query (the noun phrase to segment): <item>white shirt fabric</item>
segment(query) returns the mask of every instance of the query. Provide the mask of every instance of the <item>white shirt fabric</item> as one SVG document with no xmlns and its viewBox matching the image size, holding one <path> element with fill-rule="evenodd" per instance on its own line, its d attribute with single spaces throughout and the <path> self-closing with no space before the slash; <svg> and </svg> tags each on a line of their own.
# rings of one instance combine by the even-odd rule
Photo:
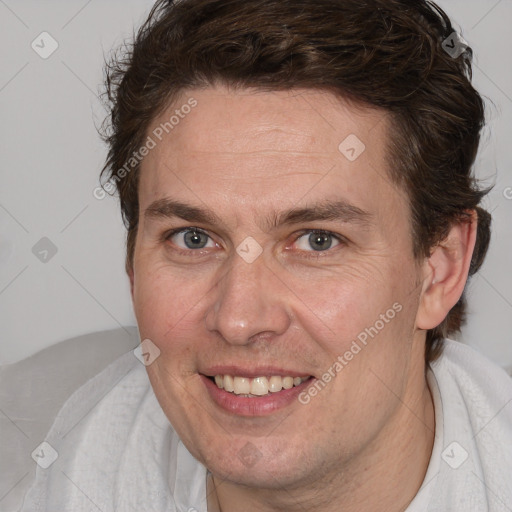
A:
<svg viewBox="0 0 512 512">
<path fill-rule="evenodd" d="M 44 446 L 39 458 L 43 465 L 50 460 L 54 449 L 59 456 L 48 468 L 38 467 L 35 481 L 25 498 L 22 512 L 148 511 L 163 512 L 207 512 L 206 497 L 206 468 L 189 453 L 169 423 L 158 403 L 150 385 L 144 366 L 129 352 L 117 360 L 75 392 L 63 406 L 45 440 L 53 449 Z M 512 512 L 512 379 L 500 368 L 470 348 L 455 341 L 446 340 L 443 354 L 426 373 L 434 401 L 436 430 L 432 454 L 423 485 L 405 512 Z"/>
</svg>

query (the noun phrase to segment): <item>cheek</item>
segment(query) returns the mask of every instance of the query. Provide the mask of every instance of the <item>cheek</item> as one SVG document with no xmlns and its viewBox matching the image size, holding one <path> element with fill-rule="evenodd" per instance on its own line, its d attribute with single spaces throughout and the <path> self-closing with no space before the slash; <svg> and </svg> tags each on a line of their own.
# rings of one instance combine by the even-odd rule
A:
<svg viewBox="0 0 512 512">
<path fill-rule="evenodd" d="M 416 276 L 411 262 L 388 257 L 356 261 L 329 275 L 324 275 L 309 282 L 298 279 L 294 284 L 296 295 L 302 299 L 303 305 L 298 307 L 300 322 L 333 361 L 340 355 L 353 348 L 353 342 L 357 340 L 368 356 L 376 354 L 379 359 L 393 357 L 404 348 L 396 340 L 409 340 L 414 323 L 417 297 Z M 367 359 L 358 357 L 359 362 Z"/>
<path fill-rule="evenodd" d="M 161 341 L 176 338 L 176 333 L 192 323 L 199 326 L 197 316 L 208 289 L 208 280 L 206 276 L 202 275 L 193 276 L 161 265 L 153 268 L 143 265 L 137 265 L 135 275 L 133 297 L 134 309 L 141 336 L 142 337 Z"/>
<path fill-rule="evenodd" d="M 289 276 L 287 284 L 304 304 L 300 307 L 306 316 L 308 310 L 310 315 L 315 317 L 327 331 L 332 330 L 334 334 L 343 333 L 350 336 L 358 326 L 364 325 L 378 314 L 382 313 L 381 309 L 390 307 L 394 303 L 391 299 L 395 293 L 395 289 L 388 263 L 382 259 L 371 261 L 362 259 L 358 261 L 354 261 L 327 272 L 317 270 L 308 276 L 301 275 Z"/>
</svg>

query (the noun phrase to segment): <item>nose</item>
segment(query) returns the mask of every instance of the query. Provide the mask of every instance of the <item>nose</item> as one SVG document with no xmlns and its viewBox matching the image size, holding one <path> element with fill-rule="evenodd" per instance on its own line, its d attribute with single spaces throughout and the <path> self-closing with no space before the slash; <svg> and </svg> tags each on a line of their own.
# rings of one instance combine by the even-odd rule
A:
<svg viewBox="0 0 512 512">
<path fill-rule="evenodd" d="M 213 299 L 206 314 L 205 323 L 208 330 L 212 332 L 216 332 L 228 343 L 234 345 L 246 345 L 263 338 L 270 338 L 283 334 L 291 324 L 291 315 L 289 311 L 289 290 L 276 276 L 274 272 L 265 264 L 263 254 L 252 263 L 248 263 L 235 253 L 230 260 L 228 269 L 224 276 L 212 291 Z"/>
</svg>

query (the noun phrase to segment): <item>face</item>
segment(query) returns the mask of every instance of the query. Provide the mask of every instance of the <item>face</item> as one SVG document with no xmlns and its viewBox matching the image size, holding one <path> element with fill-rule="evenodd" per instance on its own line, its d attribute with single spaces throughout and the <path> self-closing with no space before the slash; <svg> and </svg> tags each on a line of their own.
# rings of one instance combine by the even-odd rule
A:
<svg viewBox="0 0 512 512">
<path fill-rule="evenodd" d="M 134 307 L 142 339 L 148 338 L 160 349 L 160 355 L 147 369 L 154 391 L 166 415 L 191 453 L 219 477 L 245 485 L 272 488 L 306 485 L 363 458 L 404 414 L 401 404 L 423 379 L 423 346 L 418 340 L 415 323 L 421 282 L 418 266 L 413 258 L 409 207 L 405 195 L 392 184 L 386 174 L 386 142 L 391 135 L 389 121 L 383 112 L 354 106 L 326 92 L 299 90 L 291 92 L 234 91 L 219 87 L 188 91 L 152 123 L 148 133 L 156 143 L 142 163 L 140 181 L 140 220 L 136 243 L 132 281 Z M 167 135 L 161 128 L 178 109 L 179 113 Z"/>
</svg>

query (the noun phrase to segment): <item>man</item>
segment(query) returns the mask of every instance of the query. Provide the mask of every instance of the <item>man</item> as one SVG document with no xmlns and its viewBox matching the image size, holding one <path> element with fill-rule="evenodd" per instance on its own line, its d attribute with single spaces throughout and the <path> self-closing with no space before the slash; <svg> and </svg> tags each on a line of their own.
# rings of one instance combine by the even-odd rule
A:
<svg viewBox="0 0 512 512">
<path fill-rule="evenodd" d="M 468 277 L 481 266 L 489 243 L 490 215 L 478 206 L 486 191 L 478 190 L 471 173 L 483 120 L 483 103 L 469 81 L 471 51 L 457 38 L 446 15 L 431 2 L 402 0 L 296 0 L 185 0 L 157 3 L 127 56 L 108 69 L 107 90 L 112 106 L 105 191 L 117 188 L 128 233 L 126 264 L 142 343 L 139 355 L 145 368 L 129 353 L 70 397 L 47 438 L 60 456 L 48 470 L 40 469 L 23 510 L 341 511 L 505 511 L 512 507 L 512 382 L 504 372 L 463 345 L 444 339 L 458 331 L 465 314 L 464 288 Z"/>
</svg>

